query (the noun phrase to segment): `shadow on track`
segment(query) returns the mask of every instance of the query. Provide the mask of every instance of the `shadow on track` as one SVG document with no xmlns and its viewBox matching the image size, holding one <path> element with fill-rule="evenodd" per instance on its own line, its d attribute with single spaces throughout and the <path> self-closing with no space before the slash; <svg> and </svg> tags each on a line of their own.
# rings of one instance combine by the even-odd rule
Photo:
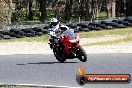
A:
<svg viewBox="0 0 132 88">
<path fill-rule="evenodd" d="M 47 64 L 61 64 L 74 63 L 80 63 L 78 62 L 66 62 L 62 63 L 58 62 L 36 62 L 38 63 L 33 63 L 21 64 L 16 64 L 19 65 L 30 65 L 30 64 L 34 65 L 38 65 Z"/>
<path fill-rule="evenodd" d="M 26 63 L 29 64 L 39 64 L 37 65 L 46 64 L 62 64 L 59 62 L 39 62 L 35 63 Z M 79 63 L 77 62 L 64 62 L 64 64 L 69 63 Z"/>
</svg>

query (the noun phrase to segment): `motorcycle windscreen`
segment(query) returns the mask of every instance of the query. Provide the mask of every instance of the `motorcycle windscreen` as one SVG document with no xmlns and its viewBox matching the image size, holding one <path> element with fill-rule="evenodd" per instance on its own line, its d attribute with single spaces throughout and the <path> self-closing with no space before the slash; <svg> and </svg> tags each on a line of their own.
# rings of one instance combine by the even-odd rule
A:
<svg viewBox="0 0 132 88">
<path fill-rule="evenodd" d="M 75 36 L 74 29 L 70 29 L 66 30 L 64 33 L 63 31 L 63 35 L 67 35 L 70 39 L 71 38 L 75 39 Z"/>
</svg>

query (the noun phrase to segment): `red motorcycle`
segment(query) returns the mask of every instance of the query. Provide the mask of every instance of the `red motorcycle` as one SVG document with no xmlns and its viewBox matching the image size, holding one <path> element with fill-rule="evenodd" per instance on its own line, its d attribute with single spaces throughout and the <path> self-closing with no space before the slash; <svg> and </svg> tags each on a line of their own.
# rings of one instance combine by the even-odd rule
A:
<svg viewBox="0 0 132 88">
<path fill-rule="evenodd" d="M 59 38 L 56 38 L 58 42 L 58 44 L 53 43 L 50 39 L 50 48 L 54 50 L 53 51 L 54 55 L 59 62 L 65 62 L 67 58 L 68 59 L 71 59 L 78 58 L 80 61 L 85 62 L 87 61 L 87 55 L 85 51 L 79 44 L 79 37 L 75 32 L 74 34 L 74 30 L 71 29 L 67 30 L 61 35 L 64 35 Z M 55 37 L 54 38 L 55 40 Z"/>
</svg>

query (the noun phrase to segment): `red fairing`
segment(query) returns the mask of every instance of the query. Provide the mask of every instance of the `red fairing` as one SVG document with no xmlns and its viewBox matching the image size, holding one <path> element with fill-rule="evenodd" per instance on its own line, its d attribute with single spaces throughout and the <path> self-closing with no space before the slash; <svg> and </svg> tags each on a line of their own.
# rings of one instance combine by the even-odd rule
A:
<svg viewBox="0 0 132 88">
<path fill-rule="evenodd" d="M 79 48 L 80 46 L 81 45 L 76 45 L 76 48 Z"/>
<path fill-rule="evenodd" d="M 70 53 L 70 48 L 68 47 L 72 47 L 72 43 L 68 40 L 74 40 L 72 38 L 64 37 L 65 38 L 60 38 L 59 41 L 62 42 L 63 42 L 64 48 L 64 52 L 66 53 Z"/>
<path fill-rule="evenodd" d="M 65 38 L 60 38 L 59 41 L 62 42 L 63 42 L 64 48 L 64 53 L 71 53 L 71 48 L 70 47 L 76 47 L 77 48 L 81 46 L 77 43 L 79 43 L 79 39 L 76 39 L 77 41 L 73 43 L 70 42 L 70 40 L 75 40 L 72 38 L 70 38 L 66 36 L 63 37 Z M 77 34 L 76 36 L 78 36 Z M 74 46 L 74 45 L 75 45 L 76 46 Z"/>
</svg>

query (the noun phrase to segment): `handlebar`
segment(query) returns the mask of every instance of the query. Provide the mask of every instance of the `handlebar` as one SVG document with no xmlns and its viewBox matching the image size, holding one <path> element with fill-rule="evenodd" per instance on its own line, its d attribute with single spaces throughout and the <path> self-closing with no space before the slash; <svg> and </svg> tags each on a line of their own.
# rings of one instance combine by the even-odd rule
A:
<svg viewBox="0 0 132 88">
<path fill-rule="evenodd" d="M 58 37 L 54 36 L 51 35 L 51 38 L 58 39 L 60 39 Z"/>
</svg>

